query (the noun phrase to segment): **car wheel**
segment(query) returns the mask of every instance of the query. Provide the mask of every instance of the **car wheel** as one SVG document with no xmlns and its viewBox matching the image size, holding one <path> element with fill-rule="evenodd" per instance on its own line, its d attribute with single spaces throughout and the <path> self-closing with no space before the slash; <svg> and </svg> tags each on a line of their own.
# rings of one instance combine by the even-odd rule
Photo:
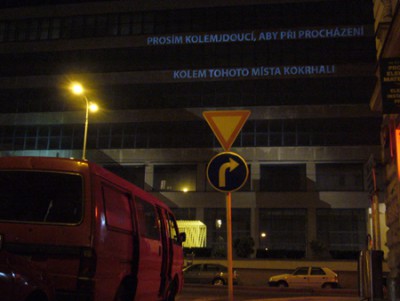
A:
<svg viewBox="0 0 400 301">
<path fill-rule="evenodd" d="M 221 278 L 217 278 L 213 280 L 212 283 L 214 285 L 225 285 L 225 281 Z"/>
<path fill-rule="evenodd" d="M 329 289 L 335 288 L 333 287 L 335 286 L 331 283 L 326 283 L 322 285 L 322 288 Z"/>
<path fill-rule="evenodd" d="M 284 281 L 279 281 L 277 285 L 277 287 L 288 287 L 288 283 Z"/>
</svg>

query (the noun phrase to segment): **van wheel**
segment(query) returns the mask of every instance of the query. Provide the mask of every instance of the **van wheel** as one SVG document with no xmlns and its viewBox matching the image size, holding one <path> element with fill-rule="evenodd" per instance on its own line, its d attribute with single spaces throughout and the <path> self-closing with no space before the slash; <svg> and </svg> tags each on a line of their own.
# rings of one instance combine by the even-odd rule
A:
<svg viewBox="0 0 400 301">
<path fill-rule="evenodd" d="M 173 281 L 170 285 L 168 289 L 165 301 L 175 301 L 176 294 L 177 292 L 177 288 L 176 281 Z"/>
<path fill-rule="evenodd" d="M 129 277 L 126 277 L 121 283 L 118 289 L 114 298 L 114 301 L 130 301 L 134 299 L 136 288 L 136 282 L 133 278 Z"/>
<path fill-rule="evenodd" d="M 131 296 L 127 290 L 121 285 L 118 289 L 115 296 L 114 301 L 126 301 L 130 300 Z"/>
</svg>

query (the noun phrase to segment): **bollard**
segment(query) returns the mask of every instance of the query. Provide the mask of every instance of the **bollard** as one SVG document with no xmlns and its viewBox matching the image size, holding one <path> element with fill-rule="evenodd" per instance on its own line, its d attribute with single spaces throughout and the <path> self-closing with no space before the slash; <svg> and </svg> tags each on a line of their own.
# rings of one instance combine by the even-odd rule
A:
<svg viewBox="0 0 400 301">
<path fill-rule="evenodd" d="M 400 300 L 400 279 L 399 277 L 393 278 L 392 279 L 389 275 L 386 281 L 387 292 L 387 296 L 389 301 L 396 301 Z"/>
</svg>

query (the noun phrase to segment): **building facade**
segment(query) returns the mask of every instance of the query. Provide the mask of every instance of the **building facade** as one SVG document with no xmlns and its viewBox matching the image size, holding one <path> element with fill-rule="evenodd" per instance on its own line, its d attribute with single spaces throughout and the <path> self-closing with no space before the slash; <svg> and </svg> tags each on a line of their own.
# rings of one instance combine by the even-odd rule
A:
<svg viewBox="0 0 400 301">
<path fill-rule="evenodd" d="M 3 0 L 0 12 L 0 144 L 2 156 L 26 155 L 64 157 L 81 157 L 85 115 L 84 99 L 71 94 L 68 88 L 71 82 L 82 82 L 87 100 L 99 102 L 100 112 L 90 114 L 86 157 L 112 170 L 155 194 L 172 207 L 180 220 L 201 220 L 207 227 L 207 245 L 215 255 L 223 253 L 226 242 L 225 194 L 213 190 L 207 180 L 206 170 L 209 160 L 223 150 L 203 117 L 201 112 L 217 110 L 250 110 L 251 114 L 231 148 L 245 159 L 249 167 L 249 178 L 243 187 L 232 195 L 232 215 L 233 239 L 250 236 L 254 239 L 258 257 L 276 257 L 299 258 L 311 256 L 310 241 L 325 246 L 333 258 L 353 258 L 364 246 L 369 227 L 370 194 L 367 187 L 365 165 L 370 157 L 380 157 L 380 137 L 381 113 L 370 111 L 369 102 L 376 85 L 376 59 L 373 2 L 365 0 L 278 1 L 272 0 L 224 0 L 204 1 L 190 0 L 178 4 L 174 1 L 27 1 L 26 6 Z"/>
<path fill-rule="evenodd" d="M 374 9 L 377 55 L 378 62 L 376 70 L 376 75 L 379 80 L 376 85 L 371 98 L 371 106 L 372 110 L 382 113 L 383 118 L 381 134 L 382 150 L 382 156 L 381 156 L 386 185 L 384 189 L 385 193 L 384 199 L 386 207 L 387 244 L 389 250 L 387 261 L 390 272 L 388 278 L 388 292 L 389 300 L 398 300 L 400 296 L 400 239 L 399 235 L 400 231 L 400 216 L 399 169 L 399 141 L 399 135 L 397 131 L 400 126 L 399 109 L 400 93 L 400 5 L 398 0 L 383 0 L 381 1 L 374 1 Z"/>
</svg>

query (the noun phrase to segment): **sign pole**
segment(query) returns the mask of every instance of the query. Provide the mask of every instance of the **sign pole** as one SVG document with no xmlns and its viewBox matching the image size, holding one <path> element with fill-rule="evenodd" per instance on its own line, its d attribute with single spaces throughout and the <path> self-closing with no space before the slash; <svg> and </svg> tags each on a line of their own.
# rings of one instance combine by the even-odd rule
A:
<svg viewBox="0 0 400 301">
<path fill-rule="evenodd" d="M 232 257 L 233 259 L 232 252 L 232 226 L 231 205 L 231 192 L 226 193 L 226 212 L 227 234 L 227 250 L 228 282 L 228 293 L 229 301 L 233 301 L 233 268 Z"/>
<path fill-rule="evenodd" d="M 248 175 L 248 166 L 244 159 L 238 155 L 229 151 L 233 143 L 244 124 L 250 115 L 250 111 L 245 110 L 243 111 L 206 111 L 202 113 L 204 117 L 214 133 L 216 137 L 225 151 L 212 158 L 207 167 L 207 177 L 211 185 L 217 190 L 222 192 L 226 192 L 226 210 L 227 244 L 228 288 L 228 301 L 233 301 L 233 270 L 232 241 L 232 235 L 231 192 L 240 189 L 246 182 Z"/>
</svg>

